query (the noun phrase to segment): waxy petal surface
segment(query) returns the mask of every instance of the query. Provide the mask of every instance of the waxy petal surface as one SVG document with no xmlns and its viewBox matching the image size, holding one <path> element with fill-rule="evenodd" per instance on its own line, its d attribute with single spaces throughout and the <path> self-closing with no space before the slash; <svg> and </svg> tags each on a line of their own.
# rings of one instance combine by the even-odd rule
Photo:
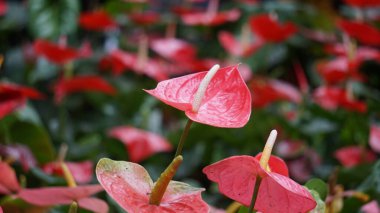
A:
<svg viewBox="0 0 380 213">
<path fill-rule="evenodd" d="M 149 204 L 149 196 L 153 187 L 153 182 L 145 169 L 141 166 L 135 163 L 119 161 L 111 161 L 113 160 L 103 158 L 99 162 L 96 169 L 97 178 L 110 196 L 125 210 L 131 213 L 158 213 L 162 212 L 166 213 L 177 212 L 182 212 L 187 213 L 194 212 L 199 213 L 204 212 L 208 212 L 208 206 L 201 198 L 201 192 L 203 189 L 194 188 L 187 184 L 174 181 L 171 181 L 159 206 Z"/>
<path fill-rule="evenodd" d="M 278 157 L 273 155 L 271 155 L 268 162 L 269 167 L 271 171 L 272 172 L 280 174 L 284 176 L 289 177 L 289 173 L 288 168 L 285 162 L 285 161 Z M 260 161 L 262 154 L 261 152 L 254 157 L 259 161 Z"/>
<path fill-rule="evenodd" d="M 116 127 L 111 129 L 108 134 L 113 137 L 123 142 L 128 150 L 129 156 L 132 162 L 139 162 L 153 155 L 158 152 L 169 151 L 172 149 L 171 144 L 165 139 L 159 135 L 146 131 L 141 130 L 130 126 L 122 126 Z"/>
<path fill-rule="evenodd" d="M 108 213 L 109 209 L 108 204 L 104 201 L 100 199 L 96 198 L 82 198 L 78 200 L 78 205 L 82 208 L 98 213 Z"/>
<path fill-rule="evenodd" d="M 0 172 L 1 176 L 0 181 L 0 194 L 9 194 L 13 192 L 17 192 L 20 188 L 20 186 L 17 179 L 15 171 L 6 163 L 0 161 Z"/>
<path fill-rule="evenodd" d="M 273 172 L 267 172 L 261 168 L 259 162 L 256 158 L 249 156 L 233 156 L 220 161 L 206 167 L 203 170 L 207 177 L 218 184 L 220 192 L 232 199 L 249 207 L 252 197 L 253 191 L 257 176 L 261 176 L 262 180 L 259 190 L 255 206 L 255 209 L 262 212 L 301 212 L 305 213 L 313 209 L 317 205 L 310 193 L 304 188 L 289 178 L 280 174 Z"/>
<path fill-rule="evenodd" d="M 55 99 L 56 103 L 60 103 L 63 99 L 66 96 L 73 93 L 85 91 L 93 91 L 100 92 L 106 94 L 112 95 L 116 93 L 116 90 L 106 81 L 100 77 L 98 76 L 75 76 L 75 77 L 68 79 L 61 79 L 56 83 L 54 87 L 55 93 Z"/>
<path fill-rule="evenodd" d="M 371 125 L 370 129 L 369 144 L 373 151 L 380 153 L 380 126 Z"/>
<path fill-rule="evenodd" d="M 236 128 L 244 126 L 248 122 L 251 111 L 251 96 L 249 91 L 238 71 L 236 66 L 221 68 L 212 79 L 206 90 L 205 96 L 203 98 L 198 112 L 196 113 L 192 111 L 192 104 L 194 96 L 202 80 L 205 76 L 207 72 L 202 72 L 168 80 L 160 82 L 154 90 L 145 90 L 147 92 L 165 103 L 178 109 L 183 110 L 190 119 L 197 122 L 217 127 Z"/>
</svg>

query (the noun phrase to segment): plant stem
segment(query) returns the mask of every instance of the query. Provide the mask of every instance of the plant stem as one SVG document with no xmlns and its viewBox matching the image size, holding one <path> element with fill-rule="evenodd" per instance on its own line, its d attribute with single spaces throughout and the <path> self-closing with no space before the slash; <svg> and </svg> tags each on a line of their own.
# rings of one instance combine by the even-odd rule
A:
<svg viewBox="0 0 380 213">
<path fill-rule="evenodd" d="M 59 140 L 61 140 L 61 142 L 66 142 L 66 136 L 65 138 L 66 130 L 66 114 L 64 104 L 64 102 L 62 102 L 59 107 L 59 126 L 58 128 Z"/>
<path fill-rule="evenodd" d="M 257 198 L 260 185 L 262 180 L 260 176 L 257 175 L 256 178 L 256 180 L 253 193 L 251 201 L 249 208 L 248 213 L 252 213 L 254 212 L 254 208 Z"/>
<path fill-rule="evenodd" d="M 187 122 L 185 128 L 183 131 L 178 145 L 177 148 L 175 155 L 176 158 L 178 156 L 181 155 L 184 144 L 189 132 L 191 126 L 193 122 L 190 118 Z"/>
</svg>

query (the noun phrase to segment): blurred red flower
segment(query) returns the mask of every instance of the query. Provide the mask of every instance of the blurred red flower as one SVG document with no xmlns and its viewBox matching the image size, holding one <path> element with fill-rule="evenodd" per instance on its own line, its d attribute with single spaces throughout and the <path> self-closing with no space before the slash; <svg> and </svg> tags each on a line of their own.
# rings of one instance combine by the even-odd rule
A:
<svg viewBox="0 0 380 213">
<path fill-rule="evenodd" d="M 119 140 L 124 144 L 128 152 L 130 160 L 133 162 L 140 162 L 157 153 L 160 152 L 170 151 L 172 148 L 171 144 L 165 139 L 159 135 L 146 131 L 142 130 L 129 126 L 121 126 L 119 127 L 114 127 L 108 132 L 109 136 L 110 136 Z"/>
<path fill-rule="evenodd" d="M 65 162 L 66 165 L 73 176 L 75 181 L 76 182 L 82 184 L 88 183 L 92 180 L 93 168 L 93 163 L 90 161 L 85 161 L 81 162 Z M 63 172 L 61 162 L 52 162 L 45 164 L 42 168 L 42 170 L 46 173 L 50 175 L 55 175 L 59 176 L 64 177 L 64 173 Z"/>
<path fill-rule="evenodd" d="M 181 15 L 182 21 L 187 25 L 195 25 L 212 26 L 216 26 L 221 25 L 227 22 L 233 22 L 238 20 L 241 14 L 241 12 L 237 9 L 232 9 L 230 10 L 213 13 L 202 12 L 186 13 Z"/>
<path fill-rule="evenodd" d="M 319 73 L 324 80 L 326 84 L 332 85 L 340 83 L 349 79 L 354 79 L 358 81 L 363 81 L 364 77 L 359 73 L 358 68 L 361 65 L 356 61 L 349 60 L 347 57 L 339 57 L 329 61 L 323 61 L 318 63 L 316 68 Z"/>
<path fill-rule="evenodd" d="M 285 208 L 290 212 L 300 212 L 305 213 L 315 208 L 316 204 L 311 194 L 302 186 L 290 179 L 287 175 L 287 168 L 285 163 L 279 157 L 271 156 L 269 161 L 270 173 L 261 167 L 259 161 L 259 157 L 245 156 L 233 156 L 215 163 L 204 168 L 203 171 L 211 181 L 217 182 L 220 192 L 232 199 L 246 206 L 249 206 L 252 198 L 253 192 L 257 177 L 261 177 L 261 181 L 254 209 L 263 212 L 282 212 Z"/>
<path fill-rule="evenodd" d="M 8 9 L 7 3 L 3 0 L 0 0 L 0 16 L 5 15 Z"/>
<path fill-rule="evenodd" d="M 36 160 L 31 152 L 28 147 L 20 144 L 4 145 L 0 145 L 0 156 L 4 159 L 9 159 L 13 161 L 18 161 L 21 165 L 24 171 L 29 171 L 29 169 L 36 166 L 37 164 Z"/>
<path fill-rule="evenodd" d="M 373 7 L 380 6 L 380 0 L 345 0 L 346 3 L 352 6 L 361 7 Z"/>
<path fill-rule="evenodd" d="M 21 188 L 17 179 L 15 171 L 10 167 L 7 163 L 0 161 L 0 171 L 1 175 L 0 182 L 0 194 L 6 194 L 4 195 L 10 194 L 16 192 L 18 192 Z"/>
<path fill-rule="evenodd" d="M 335 151 L 334 155 L 338 160 L 344 167 L 353 167 L 360 164 L 364 163 L 368 163 L 376 161 L 377 158 L 375 154 L 371 151 L 361 147 L 357 146 L 347 146 L 349 147 L 344 147 L 339 149 Z"/>
<path fill-rule="evenodd" d="M 88 30 L 103 31 L 112 29 L 117 27 L 116 23 L 111 16 L 108 15 L 105 11 L 99 10 L 98 11 L 94 11 L 86 12 L 81 13 L 79 19 L 79 25 L 83 28 Z"/>
<path fill-rule="evenodd" d="M 138 12 L 140 13 L 133 13 L 128 15 L 128 16 L 134 23 L 142 25 L 153 25 L 159 22 L 160 20 L 160 16 L 158 13 L 151 11 L 147 11 L 149 12 L 142 12 L 144 13 Z"/>
<path fill-rule="evenodd" d="M 17 109 L 22 106 L 24 106 L 28 98 L 33 99 L 42 99 L 43 95 L 36 90 L 32 88 L 27 87 L 8 83 L 0 83 L 0 119 L 16 110 Z"/>
<path fill-rule="evenodd" d="M 144 90 L 158 99 L 169 105 L 185 112 L 188 118 L 194 121 L 212 126 L 230 128 L 236 128 L 244 126 L 248 122 L 251 111 L 251 95 L 238 70 L 238 65 L 220 69 L 211 80 L 205 91 L 205 95 L 201 102 L 200 109 L 196 112 L 193 111 L 192 106 L 193 100 L 201 82 L 208 72 L 201 72 L 180 77 L 160 82 L 154 90 Z"/>
<path fill-rule="evenodd" d="M 55 100 L 56 103 L 61 103 L 64 98 L 68 95 L 74 93 L 86 91 L 90 91 L 99 92 L 110 95 L 115 95 L 116 91 L 108 82 L 101 78 L 102 77 L 89 75 L 87 76 L 76 76 L 68 79 L 62 78 L 57 82 L 56 82 L 54 86 Z"/>
<path fill-rule="evenodd" d="M 222 46 L 229 54 L 240 57 L 247 57 L 249 56 L 261 47 L 264 43 L 261 39 L 257 40 L 256 39 L 254 43 L 245 44 L 241 42 L 236 40 L 232 34 L 226 31 L 221 31 L 218 35 L 219 42 L 220 42 Z"/>
<path fill-rule="evenodd" d="M 113 161 L 109 159 L 101 159 L 98 164 L 96 170 L 97 179 L 111 197 L 125 210 L 130 213 L 142 213 L 165 212 L 201 213 L 208 212 L 209 209 L 208 204 L 203 201 L 201 197 L 201 192 L 205 189 L 191 187 L 191 186 L 185 183 L 174 181 L 170 181 L 168 187 L 163 196 L 161 203 L 158 205 L 149 204 L 149 197 L 153 188 L 154 184 L 147 171 L 141 166 L 135 163 L 119 161 Z"/>
<path fill-rule="evenodd" d="M 104 190 L 100 185 L 83 185 L 85 186 L 67 187 L 50 187 L 30 189 L 21 189 L 17 196 L 23 200 L 31 204 L 39 206 L 69 205 L 74 201 L 78 203 L 78 206 L 84 209 L 99 213 L 108 213 L 108 205 L 103 200 L 96 198 L 92 198 L 88 196 Z"/>
<path fill-rule="evenodd" d="M 284 41 L 296 33 L 298 29 L 297 28 L 292 22 L 288 22 L 282 23 L 282 24 L 268 14 L 262 14 L 251 17 L 249 21 L 252 31 L 255 33 L 262 39 L 269 42 L 282 42 Z"/>
<path fill-rule="evenodd" d="M 337 24 L 339 28 L 350 36 L 367 45 L 380 45 L 380 30 L 366 23 L 358 21 L 351 21 L 342 19 L 340 20 L 339 20 Z"/>
<path fill-rule="evenodd" d="M 252 102 L 254 108 L 261 108 L 265 107 L 274 102 L 279 101 L 287 101 L 296 103 L 300 103 L 302 98 L 300 91 L 292 85 L 285 82 L 279 80 L 259 78 L 254 78 L 250 85 L 252 92 Z"/>
<path fill-rule="evenodd" d="M 166 59 L 178 62 L 180 62 L 188 60 L 193 60 L 196 56 L 196 48 L 186 41 L 174 38 L 165 38 L 161 39 L 156 39 L 151 42 L 151 48 L 158 54 Z"/>
<path fill-rule="evenodd" d="M 373 151 L 380 153 L 380 126 L 372 125 L 370 127 L 369 144 Z"/>
</svg>

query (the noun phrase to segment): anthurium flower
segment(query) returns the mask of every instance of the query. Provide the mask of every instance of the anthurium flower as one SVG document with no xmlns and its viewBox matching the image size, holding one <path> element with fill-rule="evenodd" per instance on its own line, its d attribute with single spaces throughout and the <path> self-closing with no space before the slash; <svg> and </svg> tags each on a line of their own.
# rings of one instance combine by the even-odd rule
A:
<svg viewBox="0 0 380 213">
<path fill-rule="evenodd" d="M 181 61 L 190 60 L 196 57 L 196 48 L 187 42 L 183 40 L 175 38 L 165 38 L 161 39 L 156 39 L 151 42 L 151 48 L 158 54 L 166 59 L 181 62 Z"/>
<path fill-rule="evenodd" d="M 21 188 L 17 179 L 15 171 L 6 163 L 0 161 L 0 171 L 1 175 L 0 182 L 0 194 L 10 194 L 19 191 L 20 189 Z"/>
<path fill-rule="evenodd" d="M 3 0 L 1 0 L 0 3 L 0 16 L 5 15 L 6 11 L 7 13 L 8 8 L 7 3 Z"/>
<path fill-rule="evenodd" d="M 357 7 L 373 7 L 380 6 L 380 1 L 378 0 L 345 0 L 346 4 Z"/>
<path fill-rule="evenodd" d="M 114 127 L 107 133 L 112 137 L 122 141 L 128 151 L 131 162 L 139 162 L 153 155 L 158 152 L 170 151 L 172 148 L 171 144 L 164 138 L 156 134 L 129 126 L 122 126 L 118 127 Z"/>
<path fill-rule="evenodd" d="M 167 80 L 160 82 L 155 89 L 145 91 L 167 104 L 180 110 L 184 111 L 188 118 L 194 121 L 201 123 L 218 127 L 235 128 L 242 127 L 248 122 L 251 111 L 251 95 L 238 70 L 238 65 L 223 68 L 219 70 L 219 65 L 215 65 L 209 72 L 201 72 Z"/>
<path fill-rule="evenodd" d="M 154 184 L 147 171 L 141 166 L 135 163 L 120 161 L 115 161 L 104 158 L 99 161 L 96 169 L 96 173 L 98 180 L 110 196 L 125 210 L 130 213 L 153 213 L 168 212 L 199 213 L 208 212 L 209 208 L 207 204 L 201 199 L 201 192 L 203 189 L 191 187 L 191 186 L 185 183 L 174 181 L 170 181 L 168 186 L 159 205 L 149 204 L 150 200 L 150 196 Z"/>
<path fill-rule="evenodd" d="M 360 211 L 364 213 L 380 213 L 380 208 L 378 202 L 375 200 L 372 201 L 366 204 L 361 207 Z"/>
<path fill-rule="evenodd" d="M 63 78 L 58 81 L 54 86 L 55 97 L 55 101 L 56 103 L 60 103 L 63 99 L 65 97 L 70 94 L 79 92 L 88 91 L 93 91 L 100 92 L 106 94 L 112 95 L 116 93 L 116 90 L 106 81 L 100 77 L 98 76 L 93 76 L 87 75 L 89 76 L 77 76 L 67 79 Z"/>
<path fill-rule="evenodd" d="M 262 39 L 269 42 L 280 42 L 284 41 L 296 33 L 298 29 L 297 28 L 294 24 L 290 22 L 286 22 L 282 24 L 273 17 L 272 17 L 268 14 L 262 14 L 251 17 L 249 21 L 252 31 L 255 33 Z"/>
<path fill-rule="evenodd" d="M 256 78 L 251 82 L 252 98 L 253 106 L 258 108 L 262 108 L 267 106 L 272 103 L 278 101 L 287 101 L 296 103 L 300 103 L 302 98 L 301 94 L 299 90 L 293 86 L 285 82 L 278 80 L 272 79 Z"/>
<path fill-rule="evenodd" d="M 8 83 L 0 83 L 0 119 L 16 110 L 18 108 L 25 105 L 26 101 L 28 98 L 33 99 L 39 99 L 43 98 L 43 95 L 36 90 L 32 88 L 27 87 Z"/>
<path fill-rule="evenodd" d="M 376 46 L 380 45 L 380 30 L 368 24 L 362 22 L 356 21 L 352 21 L 341 19 L 338 23 L 338 27 L 347 34 L 355 39 L 356 39 L 364 44 L 371 45 L 376 45 Z"/>
<path fill-rule="evenodd" d="M 81 13 L 80 17 L 79 18 L 79 25 L 83 28 L 88 30 L 103 31 L 112 29 L 117 27 L 116 23 L 111 16 L 109 16 L 106 12 L 102 10 L 97 10 L 99 11 L 93 11 Z"/>
<path fill-rule="evenodd" d="M 187 13 L 182 15 L 181 18 L 184 24 L 189 25 L 193 25 L 212 26 L 216 26 L 221 25 L 227 22 L 232 22 L 236 21 L 240 18 L 241 14 L 240 10 L 236 9 L 230 9 L 232 10 L 228 10 L 220 12 L 211 13 L 203 12 Z"/>
<path fill-rule="evenodd" d="M 263 153 L 259 158 L 260 162 L 257 158 L 249 156 L 236 156 L 230 157 L 203 168 L 203 172 L 207 175 L 208 179 L 217 183 L 221 193 L 234 200 L 248 207 L 251 202 L 256 182 L 260 178 L 260 183 L 255 204 L 254 209 L 261 212 L 283 212 L 285 208 L 290 212 L 298 212 L 305 213 L 315 208 L 316 203 L 309 191 L 289 178 L 287 174 L 286 164 L 280 159 L 269 155 L 270 154 L 277 133 L 272 131 Z M 268 148 L 270 150 L 268 154 Z"/>
<path fill-rule="evenodd" d="M 348 94 L 346 90 L 336 87 L 323 86 L 318 88 L 314 91 L 313 98 L 316 103 L 322 107 L 328 110 L 335 110 L 340 107 L 345 108 L 346 110 L 359 112 L 363 113 L 367 111 L 367 107 L 366 103 L 352 98 L 348 97 Z"/>
<path fill-rule="evenodd" d="M 373 151 L 380 153 L 380 126 L 372 125 L 370 127 L 369 144 Z"/>
<path fill-rule="evenodd" d="M 249 56 L 262 46 L 264 44 L 262 40 L 257 40 L 256 39 L 254 43 L 245 44 L 245 43 L 241 41 L 237 41 L 232 34 L 226 31 L 223 31 L 218 34 L 219 43 L 220 42 L 224 49 L 232 55 L 240 57 L 245 57 Z"/>
<path fill-rule="evenodd" d="M 65 162 L 66 165 L 73 176 L 76 182 L 81 184 L 85 183 L 89 183 L 92 179 L 93 169 L 93 163 L 90 161 L 85 161 L 81 162 Z M 50 175 L 55 175 L 64 177 L 64 174 L 62 168 L 61 162 L 50 162 L 52 163 L 45 164 L 42 168 L 42 170 L 46 173 Z"/>
<path fill-rule="evenodd" d="M 137 13 L 133 13 L 128 15 L 128 16 L 134 23 L 142 25 L 152 25 L 159 22 L 160 20 L 160 16 L 158 13 L 151 11 L 147 11 L 147 12 L 140 13 L 142 12 Z"/>
<path fill-rule="evenodd" d="M 43 56 L 44 57 L 48 60 L 53 63 L 60 64 L 64 64 L 69 62 L 75 59 L 88 56 L 87 54 L 82 54 L 81 49 L 77 50 L 73 48 L 68 47 L 64 45 L 60 45 L 50 42 L 46 40 L 39 39 L 34 42 L 34 49 L 37 55 Z M 85 46 L 85 51 L 89 52 L 88 51 L 88 46 Z"/>
<path fill-rule="evenodd" d="M 347 146 L 349 147 L 344 147 L 339 149 L 335 151 L 334 155 L 337 160 L 344 166 L 347 167 L 351 167 L 364 163 L 368 163 L 376 161 L 377 158 L 375 154 L 371 151 L 361 147 L 357 146 Z"/>
<path fill-rule="evenodd" d="M 99 213 L 108 213 L 108 205 L 104 201 L 97 198 L 88 197 L 103 190 L 103 188 L 99 185 L 84 185 L 86 186 L 66 187 L 50 187 L 31 189 L 23 189 L 19 192 L 17 196 L 23 200 L 31 204 L 39 206 L 69 205 L 74 201 L 77 202 L 79 207 L 88 210 Z"/>
<path fill-rule="evenodd" d="M 0 145 L 0 156 L 4 159 L 10 159 L 16 161 L 18 161 L 21 165 L 24 171 L 29 171 L 29 169 L 36 166 L 37 164 L 36 160 L 33 155 L 32 153 L 27 146 L 22 145 L 18 144 L 14 144 L 12 145 Z"/>
<path fill-rule="evenodd" d="M 354 79 L 359 81 L 363 81 L 363 76 L 359 73 L 358 68 L 361 65 L 355 61 L 351 60 L 350 60 L 346 57 L 339 57 L 332 60 L 326 62 L 326 61 L 319 62 L 317 65 L 317 70 L 326 83 L 331 85 L 332 84 L 336 84 L 340 83 L 349 79 Z"/>
</svg>

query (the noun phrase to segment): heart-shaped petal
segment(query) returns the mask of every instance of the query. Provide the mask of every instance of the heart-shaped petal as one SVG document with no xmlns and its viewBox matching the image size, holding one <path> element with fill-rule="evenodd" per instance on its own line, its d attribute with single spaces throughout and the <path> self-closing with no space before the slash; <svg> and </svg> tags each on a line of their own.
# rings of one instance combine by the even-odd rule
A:
<svg viewBox="0 0 380 213">
<path fill-rule="evenodd" d="M 203 98 L 198 112 L 194 112 L 192 109 L 192 103 L 196 92 L 201 82 L 207 73 L 208 72 L 201 72 L 160 82 L 154 90 L 145 90 L 145 91 L 167 104 L 185 112 L 190 119 L 197 122 L 217 127 L 236 128 L 244 126 L 248 122 L 251 111 L 251 96 L 249 91 L 236 66 L 231 66 L 219 70 L 212 79 L 206 90 L 205 96 Z"/>
<path fill-rule="evenodd" d="M 147 171 L 141 166 L 135 163 L 120 161 L 115 161 L 104 158 L 99 161 L 96 170 L 97 178 L 110 196 L 126 211 L 132 213 L 156 213 L 163 212 L 167 213 L 172 212 L 182 212 L 187 213 L 194 212 L 199 213 L 204 212 L 208 212 L 208 206 L 201 198 L 201 193 L 202 189 L 195 188 L 185 183 L 171 181 L 165 193 L 160 205 L 149 205 L 149 197 L 153 187 L 153 183 Z"/>
<path fill-rule="evenodd" d="M 350 36 L 365 44 L 370 45 L 375 45 L 379 46 L 380 44 L 380 30 L 366 23 L 359 21 L 351 21 L 342 19 L 337 23 L 339 28 Z"/>
<path fill-rule="evenodd" d="M 80 53 L 76 50 L 72 48 L 67 47 L 58 45 L 50 42 L 46 40 L 43 40 L 39 39 L 34 42 L 34 48 L 37 55 L 40 55 L 44 57 L 48 60 L 54 63 L 59 64 L 64 64 L 69 62 L 80 57 Z"/>
<path fill-rule="evenodd" d="M 100 10 L 101 11 L 95 11 L 83 13 L 80 15 L 79 22 L 80 26 L 85 29 L 90 30 L 102 31 L 112 29 L 116 27 L 117 25 L 115 21 L 105 12 Z"/>
<path fill-rule="evenodd" d="M 20 186 L 17 179 L 15 171 L 6 163 L 0 161 L 0 170 L 1 174 L 0 183 L 0 194 L 9 194 L 13 192 L 17 192 L 20 188 Z"/>
<path fill-rule="evenodd" d="M 373 150 L 378 153 L 380 153 L 380 126 L 371 125 L 370 129 L 369 144 L 372 149 Z"/>
</svg>

